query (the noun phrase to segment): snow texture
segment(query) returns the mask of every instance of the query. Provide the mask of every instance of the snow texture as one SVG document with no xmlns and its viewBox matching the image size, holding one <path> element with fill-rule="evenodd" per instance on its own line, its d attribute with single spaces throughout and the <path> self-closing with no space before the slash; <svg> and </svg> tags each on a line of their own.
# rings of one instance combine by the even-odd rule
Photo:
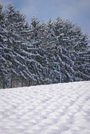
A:
<svg viewBox="0 0 90 134">
<path fill-rule="evenodd" d="M 90 134 L 90 81 L 83 81 L 85 82 L 80 82 L 64 83 L 58 84 L 46 85 L 27 87 L 20 88 L 6 89 L 1 89 L 0 92 L 0 134 Z"/>
</svg>

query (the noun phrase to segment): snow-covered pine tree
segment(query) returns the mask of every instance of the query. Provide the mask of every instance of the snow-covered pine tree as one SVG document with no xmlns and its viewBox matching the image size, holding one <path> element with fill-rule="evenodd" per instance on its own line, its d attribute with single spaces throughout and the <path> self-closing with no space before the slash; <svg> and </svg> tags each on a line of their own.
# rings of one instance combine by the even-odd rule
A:
<svg viewBox="0 0 90 134">
<path fill-rule="evenodd" d="M 52 22 L 50 18 L 47 25 L 47 32 L 46 37 L 45 37 L 47 41 L 45 45 L 45 48 L 47 53 L 46 56 L 47 54 L 48 64 L 48 79 L 52 80 L 51 81 L 51 83 L 52 83 L 60 82 L 71 81 L 72 77 L 71 72 L 72 72 L 72 68 L 70 68 L 71 63 L 71 59 L 69 58 L 69 54 L 67 52 L 66 47 L 65 49 L 63 42 L 57 38 L 60 38 L 58 37 L 62 38 L 63 34 L 61 30 L 62 28 L 62 26 L 60 24 L 60 20 L 59 18 L 54 22 Z"/>
<path fill-rule="evenodd" d="M 53 29 L 54 33 L 54 37 L 56 41 L 56 42 L 58 57 L 59 60 L 58 60 L 60 64 L 58 65 L 60 65 L 61 79 L 60 81 L 62 82 L 66 82 L 73 81 L 73 67 L 72 69 L 73 64 L 72 60 L 71 60 L 69 51 L 67 49 L 68 45 L 67 47 L 66 39 L 68 39 L 68 37 L 67 37 L 65 29 L 68 29 L 66 28 L 66 24 L 67 24 L 65 20 L 62 20 L 62 19 L 58 17 L 54 22 L 54 27 Z"/>
<path fill-rule="evenodd" d="M 32 54 L 30 58 L 33 59 L 33 63 L 30 65 L 34 65 L 32 67 L 34 72 L 36 76 L 37 82 L 37 84 L 44 84 L 45 80 L 45 76 L 44 76 L 46 71 L 45 70 L 47 69 L 46 66 L 47 61 L 45 55 L 45 51 L 42 47 L 43 40 L 44 38 L 43 39 L 44 27 L 44 23 L 42 24 L 41 25 L 37 18 L 33 17 L 31 20 L 31 36 L 30 41 L 33 46 L 32 50 L 31 48 Z"/>
<path fill-rule="evenodd" d="M 29 43 L 23 35 L 22 34 L 24 30 L 25 32 L 25 18 L 24 16 L 20 14 L 20 12 L 15 10 L 15 8 L 11 5 L 9 5 L 6 10 L 6 28 L 8 31 L 8 40 L 7 44 L 8 48 L 10 48 L 11 49 L 10 58 L 9 60 L 11 63 L 9 67 L 10 69 L 9 74 L 9 78 L 11 81 L 11 87 L 15 86 L 16 82 L 18 82 L 18 81 L 22 83 L 22 85 L 25 85 L 27 82 L 29 78 L 30 78 L 34 79 L 32 74 L 30 72 L 30 70 L 29 70 L 27 65 L 26 64 L 29 59 L 28 58 L 30 54 L 27 51 L 28 47 L 30 47 L 30 41 Z"/>
<path fill-rule="evenodd" d="M 5 28 L 5 20 L 4 16 L 3 7 L 4 6 L 0 5 L 0 87 L 5 88 L 6 87 L 8 83 L 8 79 L 7 75 L 9 70 L 8 65 L 7 56 L 8 58 L 8 49 L 6 44 L 7 40 L 6 34 L 7 32 Z"/>
<path fill-rule="evenodd" d="M 16 15 L 15 9 L 11 4 L 9 5 L 8 5 L 4 12 L 5 16 L 5 27 L 7 31 L 7 39 L 8 39 L 6 43 L 7 43 L 7 48 L 10 50 L 9 53 L 8 59 L 9 63 L 8 67 L 9 69 L 9 74 L 8 72 L 9 79 L 8 77 L 9 81 L 9 86 L 12 87 L 13 87 L 15 82 L 17 78 L 18 75 L 19 77 L 19 70 L 17 69 L 20 64 L 19 65 L 19 61 L 16 60 L 16 59 L 18 52 L 16 52 L 16 50 L 21 51 L 19 50 L 18 50 L 21 44 L 21 43 L 18 32 L 17 31 L 17 27 L 18 23 L 17 19 L 18 19 Z"/>
<path fill-rule="evenodd" d="M 62 20 L 61 18 L 57 18 L 53 23 L 50 19 L 47 26 L 47 41 L 46 45 L 48 58 L 49 64 L 48 64 L 49 66 L 48 67 L 50 71 L 49 73 L 50 77 L 53 82 L 53 83 L 57 81 L 58 82 L 66 82 L 80 80 L 86 80 L 90 79 L 89 58 L 89 53 L 88 55 L 90 48 L 89 50 L 88 43 L 89 43 L 86 35 L 83 34 L 81 30 L 77 25 L 73 25 L 69 20 Z M 88 57 L 88 60 L 85 58 Z M 84 62 L 87 61 L 89 62 Z M 57 78 L 54 77 L 56 76 Z M 81 56 L 82 54 L 82 58 Z M 55 74 L 54 72 L 55 70 Z M 86 70 L 88 71 L 85 71 Z"/>
<path fill-rule="evenodd" d="M 76 38 L 77 42 L 74 47 L 75 52 L 74 53 L 75 56 L 74 61 L 74 71 L 75 69 L 74 75 L 74 79 L 75 77 L 74 81 L 86 80 L 90 80 L 90 49 L 88 37 L 87 35 L 84 35 L 79 27 L 75 26 L 75 29 L 77 33 L 75 40 Z"/>
<path fill-rule="evenodd" d="M 73 25 L 69 20 L 65 20 L 64 23 L 64 35 L 62 39 L 64 42 L 66 49 L 69 54 L 70 58 L 72 62 L 71 66 L 72 70 L 72 77 L 73 75 L 72 79 L 73 81 L 88 80 L 90 79 L 90 74 L 88 73 L 89 74 L 85 73 L 90 71 L 88 71 L 89 70 L 89 59 L 88 62 L 84 62 L 88 60 L 87 59 L 86 57 L 89 57 L 88 52 L 89 48 L 88 43 L 89 45 L 89 40 L 87 36 L 88 35 L 83 34 L 81 28 L 75 24 Z M 84 70 L 88 70 L 86 71 Z M 87 69 L 86 68 L 87 66 Z"/>
</svg>

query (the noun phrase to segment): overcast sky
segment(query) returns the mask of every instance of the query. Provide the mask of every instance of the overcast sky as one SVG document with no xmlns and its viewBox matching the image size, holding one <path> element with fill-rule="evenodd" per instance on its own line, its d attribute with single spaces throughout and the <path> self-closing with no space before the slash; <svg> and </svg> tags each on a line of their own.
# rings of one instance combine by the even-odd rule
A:
<svg viewBox="0 0 90 134">
<path fill-rule="evenodd" d="M 19 9 L 25 16 L 26 14 L 26 19 L 29 23 L 31 19 L 31 17 L 35 16 L 36 17 L 40 20 L 42 20 L 47 21 L 50 17 L 53 21 L 54 20 L 58 17 L 62 18 L 63 19 L 69 19 L 72 23 L 76 24 L 75 23 L 79 25 L 82 29 L 84 33 L 87 33 L 90 38 L 90 0 L 0 0 L 0 4 L 4 5 L 4 6 L 10 3 L 14 5 L 17 8 L 15 9 Z"/>
</svg>

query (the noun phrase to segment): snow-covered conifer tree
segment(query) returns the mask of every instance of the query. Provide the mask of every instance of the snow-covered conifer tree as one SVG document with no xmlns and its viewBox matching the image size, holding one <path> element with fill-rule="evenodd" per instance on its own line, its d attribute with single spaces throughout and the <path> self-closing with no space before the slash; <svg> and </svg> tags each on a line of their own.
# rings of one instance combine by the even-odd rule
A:
<svg viewBox="0 0 90 134">
<path fill-rule="evenodd" d="M 53 83 L 57 81 L 58 82 L 66 82 L 80 80 L 90 79 L 89 63 L 90 63 L 89 61 L 87 62 L 85 62 L 87 56 L 88 57 L 90 56 L 86 54 L 89 48 L 88 45 L 88 41 L 87 36 L 82 33 L 81 29 L 77 25 L 73 25 L 69 20 L 62 20 L 61 18 L 57 18 L 53 23 L 50 19 L 47 26 L 47 40 L 48 42 L 46 44 L 48 59 L 49 62 L 48 67 L 50 71 L 49 74 L 51 78 L 52 80 L 53 78 Z M 80 55 L 83 55 L 83 57 L 82 59 Z M 87 69 L 85 69 L 85 66 L 87 66 Z M 56 76 L 57 78 L 54 77 Z M 55 74 L 54 72 L 55 70 Z M 88 71 L 85 71 L 86 70 Z"/>
<path fill-rule="evenodd" d="M 5 88 L 7 86 L 8 82 L 7 73 L 8 75 L 8 69 L 9 71 L 8 67 L 8 63 L 7 59 L 8 55 L 8 49 L 6 43 L 7 39 L 6 34 L 7 32 L 5 28 L 5 20 L 3 11 L 3 7 L 4 6 L 0 5 L 0 87 Z"/>
<path fill-rule="evenodd" d="M 9 5 L 6 10 L 6 15 L 5 13 L 6 21 L 6 28 L 8 32 L 7 37 L 8 38 L 7 45 L 10 50 L 11 50 L 9 54 L 10 54 L 9 57 L 9 61 L 11 64 L 9 66 L 9 79 L 11 79 L 11 87 L 15 86 L 15 82 L 20 81 L 21 81 L 22 85 L 26 83 L 27 82 L 29 78 L 33 78 L 33 76 L 31 76 L 30 70 L 29 70 L 27 65 L 26 67 L 26 62 L 28 59 L 29 52 L 28 54 L 27 50 L 30 45 L 30 42 L 27 41 L 25 36 L 25 39 L 23 34 L 22 36 L 22 34 L 25 30 L 25 18 L 21 15 L 19 11 L 16 11 L 14 7 L 11 5 Z"/>
</svg>

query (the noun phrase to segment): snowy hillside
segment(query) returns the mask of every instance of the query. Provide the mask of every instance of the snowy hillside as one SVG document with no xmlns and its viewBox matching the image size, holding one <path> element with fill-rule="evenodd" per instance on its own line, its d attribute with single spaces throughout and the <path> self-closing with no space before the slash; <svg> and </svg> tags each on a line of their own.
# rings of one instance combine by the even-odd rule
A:
<svg viewBox="0 0 90 134">
<path fill-rule="evenodd" d="M 0 92 L 0 134 L 90 134 L 90 81 L 86 81 L 82 82 L 79 82 L 55 84 L 51 85 L 37 86 L 18 88 L 8 89 L 1 89 Z"/>
</svg>

